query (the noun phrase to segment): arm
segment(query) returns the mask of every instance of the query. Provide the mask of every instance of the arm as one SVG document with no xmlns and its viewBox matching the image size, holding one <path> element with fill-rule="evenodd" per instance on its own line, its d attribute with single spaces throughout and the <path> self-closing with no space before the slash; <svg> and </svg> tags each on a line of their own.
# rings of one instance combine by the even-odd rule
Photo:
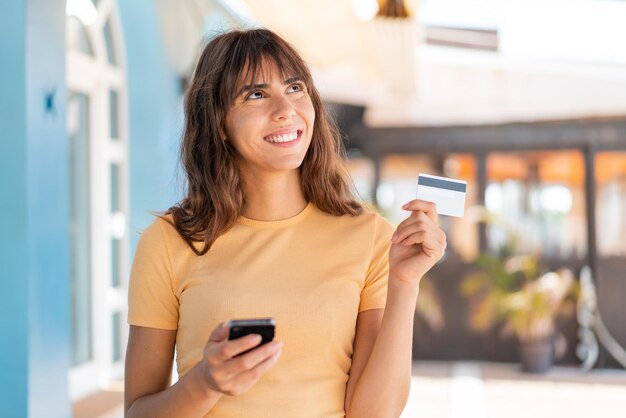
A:
<svg viewBox="0 0 626 418">
<path fill-rule="evenodd" d="M 281 353 L 282 343 L 275 341 L 259 347 L 243 355 L 235 357 L 239 353 L 258 346 L 262 338 L 257 335 L 249 335 L 233 340 L 227 340 L 228 327 L 223 323 L 214 329 L 204 349 L 203 358 L 175 384 L 170 386 L 171 372 L 175 343 L 176 331 L 133 326 L 130 329 L 126 360 L 125 383 L 125 418 L 142 417 L 203 416 L 214 407 L 223 394 L 237 396 L 246 392 L 260 379 L 262 375 L 275 365 Z"/>
<path fill-rule="evenodd" d="M 410 386 L 412 353 L 413 318 L 417 293 L 417 289 L 399 287 L 390 283 L 385 310 L 379 309 L 359 313 L 352 366 L 346 394 L 346 417 L 375 417 L 379 418 L 400 416 L 408 398 Z"/>
<path fill-rule="evenodd" d="M 199 377 L 196 366 L 175 384 L 170 386 L 173 361 L 176 331 L 158 329 L 134 326 L 130 326 L 125 368 L 125 418 L 142 417 L 201 416 L 211 409 L 222 395 L 209 390 Z"/>
<path fill-rule="evenodd" d="M 403 207 L 412 211 L 411 216 L 401 223 L 392 238 L 392 244 L 389 255 L 389 276 L 386 306 L 381 320 L 381 312 L 375 313 L 361 312 L 358 319 L 362 324 L 357 323 L 357 332 L 353 357 L 353 365 L 357 367 L 351 370 L 346 396 L 346 418 L 374 418 L 399 417 L 409 396 L 411 373 L 413 320 L 420 279 L 443 255 L 446 245 L 445 234 L 438 228 L 436 209 L 432 203 L 415 200 Z"/>
<path fill-rule="evenodd" d="M 384 309 L 372 309 L 358 313 L 355 339 L 351 365 L 344 402 L 346 411 L 350 410 L 352 398 L 356 384 L 362 373 L 369 359 L 381 325 Z"/>
</svg>

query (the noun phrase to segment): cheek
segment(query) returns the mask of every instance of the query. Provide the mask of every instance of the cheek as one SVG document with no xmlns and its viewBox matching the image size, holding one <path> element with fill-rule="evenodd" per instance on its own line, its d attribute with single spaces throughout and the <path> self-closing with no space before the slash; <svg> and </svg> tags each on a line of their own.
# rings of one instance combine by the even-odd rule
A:
<svg viewBox="0 0 626 418">
<path fill-rule="evenodd" d="M 307 123 L 309 123 L 312 127 L 315 120 L 315 109 L 311 100 L 309 99 L 304 103 L 302 104 L 301 109 L 301 113 L 305 119 Z"/>
<path fill-rule="evenodd" d="M 254 134 L 254 118 L 249 115 L 245 115 L 240 113 L 232 114 L 226 119 L 225 127 L 227 137 L 234 143 L 237 149 L 243 143 L 245 143 L 247 138 L 252 134 Z"/>
</svg>

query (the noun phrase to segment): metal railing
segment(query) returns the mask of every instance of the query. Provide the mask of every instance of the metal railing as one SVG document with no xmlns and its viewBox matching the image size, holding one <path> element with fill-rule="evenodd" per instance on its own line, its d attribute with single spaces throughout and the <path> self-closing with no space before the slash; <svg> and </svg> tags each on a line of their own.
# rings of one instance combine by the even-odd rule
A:
<svg viewBox="0 0 626 418">
<path fill-rule="evenodd" d="M 579 325 L 578 334 L 580 340 L 577 346 L 576 351 L 578 358 L 582 361 L 581 368 L 586 371 L 591 370 L 598 360 L 600 350 L 600 346 L 604 347 L 608 352 L 622 367 L 626 368 L 626 351 L 610 333 L 602 320 L 597 303 L 597 295 L 596 288 L 591 269 L 589 266 L 584 266 L 581 271 L 580 276 L 580 294 L 577 305 L 577 317 Z"/>
</svg>

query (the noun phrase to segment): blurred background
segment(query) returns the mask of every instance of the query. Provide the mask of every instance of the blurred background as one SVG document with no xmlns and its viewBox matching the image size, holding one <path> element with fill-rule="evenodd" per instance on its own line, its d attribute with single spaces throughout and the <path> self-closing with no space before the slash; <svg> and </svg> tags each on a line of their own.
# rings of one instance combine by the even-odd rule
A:
<svg viewBox="0 0 626 418">
<path fill-rule="evenodd" d="M 309 64 L 317 86 L 344 135 L 349 168 L 360 196 L 395 224 L 404 219 L 400 206 L 415 196 L 418 172 L 467 180 L 466 216 L 440 219 L 449 241 L 447 255 L 424 279 L 415 317 L 413 391 L 404 416 L 459 417 L 516 416 L 622 416 L 626 394 L 626 303 L 626 121 L 626 1 L 610 0 L 25 0 L 4 2 L 0 16 L 0 154 L 1 217 L 0 270 L 5 290 L 0 297 L 0 407 L 8 417 L 120 417 L 126 340 L 127 281 L 138 236 L 153 218 L 151 212 L 164 210 L 180 199 L 185 188 L 176 155 L 183 127 L 183 96 L 204 43 L 229 28 L 266 26 L 291 41 Z"/>
</svg>

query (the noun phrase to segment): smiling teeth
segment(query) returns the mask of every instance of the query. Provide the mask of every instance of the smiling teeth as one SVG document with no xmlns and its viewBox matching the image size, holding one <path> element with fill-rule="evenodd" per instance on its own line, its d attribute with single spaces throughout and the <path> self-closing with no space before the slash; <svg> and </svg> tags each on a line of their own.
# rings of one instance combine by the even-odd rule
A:
<svg viewBox="0 0 626 418">
<path fill-rule="evenodd" d="M 264 139 L 269 142 L 276 143 L 289 142 L 294 140 L 297 138 L 298 134 L 297 132 L 293 132 L 289 134 L 281 135 L 269 136 Z"/>
</svg>

